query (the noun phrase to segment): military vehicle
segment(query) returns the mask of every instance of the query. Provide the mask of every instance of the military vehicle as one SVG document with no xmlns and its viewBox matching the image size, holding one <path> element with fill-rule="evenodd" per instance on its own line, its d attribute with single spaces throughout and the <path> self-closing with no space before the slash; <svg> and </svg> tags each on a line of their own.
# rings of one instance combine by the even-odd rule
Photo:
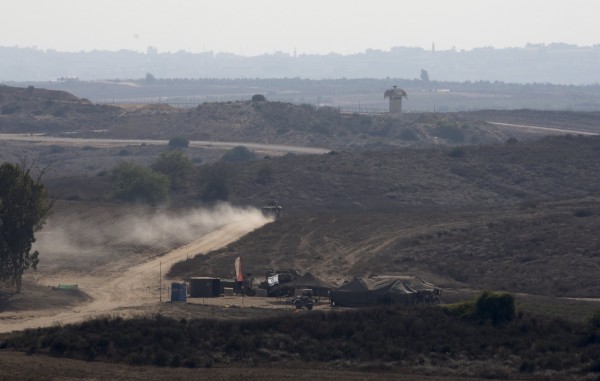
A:
<svg viewBox="0 0 600 381">
<path fill-rule="evenodd" d="M 272 202 L 262 207 L 261 210 L 263 214 L 264 215 L 271 218 L 277 219 L 282 217 L 284 213 L 284 208 L 275 201 Z"/>
<path fill-rule="evenodd" d="M 314 305 L 319 301 L 314 299 L 312 295 L 312 290 L 306 289 L 299 295 L 293 297 L 290 302 L 296 309 L 300 309 L 305 308 L 308 310 L 312 310 Z"/>
</svg>

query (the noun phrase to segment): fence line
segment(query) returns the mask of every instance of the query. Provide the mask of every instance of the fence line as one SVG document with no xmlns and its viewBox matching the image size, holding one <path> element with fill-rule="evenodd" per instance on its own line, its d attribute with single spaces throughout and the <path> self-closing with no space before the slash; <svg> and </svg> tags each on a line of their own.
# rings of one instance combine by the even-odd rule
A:
<svg viewBox="0 0 600 381">
<path fill-rule="evenodd" d="M 377 104 L 351 104 L 335 105 L 329 106 L 337 109 L 340 113 L 363 114 L 383 114 L 389 112 L 389 108 L 387 104 L 375 103 Z"/>
<path fill-rule="evenodd" d="M 241 99 L 236 96 L 227 96 L 222 96 L 187 97 L 182 96 L 168 97 L 150 97 L 128 98 L 120 98 L 116 97 L 95 99 L 94 102 L 98 104 L 133 105 L 143 105 L 166 104 L 176 108 L 192 108 L 205 103 L 218 102 L 237 101 Z"/>
</svg>

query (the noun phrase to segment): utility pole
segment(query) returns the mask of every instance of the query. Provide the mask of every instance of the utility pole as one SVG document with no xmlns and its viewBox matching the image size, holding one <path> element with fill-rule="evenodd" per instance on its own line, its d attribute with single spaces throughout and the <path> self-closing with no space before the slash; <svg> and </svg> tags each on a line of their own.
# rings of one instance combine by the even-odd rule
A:
<svg viewBox="0 0 600 381">
<path fill-rule="evenodd" d="M 162 261 L 160 261 L 159 264 L 159 302 L 162 303 Z"/>
</svg>

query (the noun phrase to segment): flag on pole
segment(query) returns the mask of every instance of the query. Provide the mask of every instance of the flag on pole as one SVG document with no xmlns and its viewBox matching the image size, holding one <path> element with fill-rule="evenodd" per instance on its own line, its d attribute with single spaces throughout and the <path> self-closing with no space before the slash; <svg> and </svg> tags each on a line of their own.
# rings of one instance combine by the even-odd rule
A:
<svg viewBox="0 0 600 381">
<path fill-rule="evenodd" d="M 269 286 L 273 286 L 279 284 L 279 283 L 278 275 L 280 274 L 276 274 L 274 275 L 267 278 L 267 279 Z"/>
<path fill-rule="evenodd" d="M 241 261 L 241 257 L 237 257 L 235 261 L 235 265 L 236 279 L 237 282 L 243 282 L 244 280 L 244 278 L 243 269 Z"/>
</svg>

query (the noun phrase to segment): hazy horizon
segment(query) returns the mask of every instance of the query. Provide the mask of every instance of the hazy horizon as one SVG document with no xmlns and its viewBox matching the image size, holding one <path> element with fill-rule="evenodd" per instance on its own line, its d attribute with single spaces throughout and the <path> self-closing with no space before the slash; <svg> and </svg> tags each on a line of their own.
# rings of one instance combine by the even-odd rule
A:
<svg viewBox="0 0 600 381">
<path fill-rule="evenodd" d="M 139 54 L 176 54 L 187 53 L 196 55 L 200 54 L 229 55 L 247 58 L 251 58 L 263 56 L 274 56 L 281 55 L 293 57 L 294 53 L 280 51 L 259 53 L 251 55 L 246 55 L 233 52 L 223 51 L 216 51 L 210 50 L 206 51 L 194 52 L 185 50 L 171 51 L 160 51 L 153 46 L 149 46 L 144 50 L 125 49 L 115 50 L 92 49 L 88 50 L 71 51 L 48 48 L 44 49 L 38 46 L 20 46 L 16 45 L 12 46 L 4 45 L 0 45 L 0 48 L 33 49 L 40 52 L 75 53 L 92 53 L 96 52 L 107 53 L 129 52 Z M 499 48 L 488 46 L 474 47 L 470 49 L 458 49 L 455 47 L 444 49 L 435 48 L 435 52 L 470 52 L 485 49 L 501 50 L 510 49 L 519 49 L 542 46 L 549 47 L 561 45 L 570 46 L 577 48 L 596 48 L 600 47 L 600 43 L 592 45 L 580 45 L 567 43 L 559 41 L 544 43 L 527 43 L 522 46 L 515 46 Z M 371 53 L 376 52 L 390 53 L 395 49 L 420 49 L 424 51 L 430 51 L 431 47 L 427 48 L 412 46 L 399 46 L 392 46 L 387 49 L 379 49 L 367 48 L 362 51 L 347 53 L 332 52 L 316 53 L 304 53 L 296 52 L 296 56 L 327 56 L 331 55 L 344 56 L 351 56 Z"/>
<path fill-rule="evenodd" d="M 550 2 L 538 0 L 519 1 L 515 0 L 455 0 L 451 2 L 440 0 L 405 1 L 401 0 L 348 1 L 332 0 L 325 2 L 310 0 L 298 3 L 269 0 L 244 1 L 240 0 L 227 0 L 216 2 L 140 0 L 92 2 L 88 0 L 57 0 L 50 2 L 39 0 L 5 1 L 3 12 L 5 17 L 0 27 L 0 46 L 30 48 L 65 52 L 130 50 L 143 53 L 151 46 L 159 52 L 211 52 L 251 56 L 280 52 L 292 55 L 333 53 L 347 55 L 373 50 L 389 51 L 393 47 L 416 47 L 443 51 L 453 49 L 469 51 L 476 48 L 491 47 L 498 49 L 536 44 L 562 43 L 580 46 L 591 46 L 600 43 L 600 24 L 595 20 L 600 12 L 600 2 L 589 0 Z"/>
</svg>

